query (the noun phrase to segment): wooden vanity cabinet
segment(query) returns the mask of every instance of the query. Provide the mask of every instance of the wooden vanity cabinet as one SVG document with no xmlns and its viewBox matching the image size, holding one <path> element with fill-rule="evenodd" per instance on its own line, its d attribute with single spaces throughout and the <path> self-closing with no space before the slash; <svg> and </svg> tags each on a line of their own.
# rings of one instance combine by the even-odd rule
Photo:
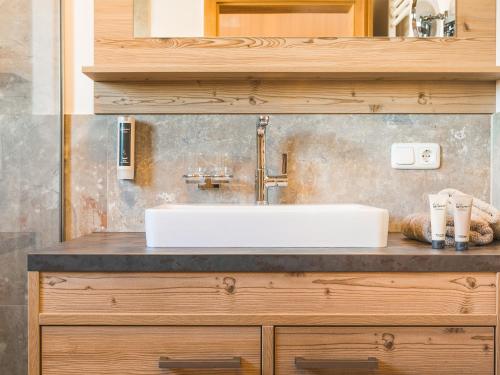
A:
<svg viewBox="0 0 500 375">
<path fill-rule="evenodd" d="M 451 375 L 464 374 L 495 375 L 495 328 L 497 324 L 497 275 L 493 273 L 177 273 L 72 273 L 30 272 L 29 299 L 30 308 L 29 351 L 30 375 L 82 375 L 86 374 L 127 375 L 198 374 L 281 375 L 310 374 Z"/>
</svg>

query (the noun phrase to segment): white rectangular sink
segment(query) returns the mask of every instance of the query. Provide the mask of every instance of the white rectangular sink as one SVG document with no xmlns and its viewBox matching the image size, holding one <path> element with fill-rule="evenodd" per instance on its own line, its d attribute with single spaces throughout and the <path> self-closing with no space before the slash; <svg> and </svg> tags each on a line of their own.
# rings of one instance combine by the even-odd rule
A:
<svg viewBox="0 0 500 375">
<path fill-rule="evenodd" d="M 387 247 L 389 214 L 387 210 L 361 205 L 277 205 L 267 206 L 245 205 L 165 205 L 146 210 L 145 216 L 147 247 L 183 247 L 212 248 L 216 247 L 279 248 Z"/>
</svg>

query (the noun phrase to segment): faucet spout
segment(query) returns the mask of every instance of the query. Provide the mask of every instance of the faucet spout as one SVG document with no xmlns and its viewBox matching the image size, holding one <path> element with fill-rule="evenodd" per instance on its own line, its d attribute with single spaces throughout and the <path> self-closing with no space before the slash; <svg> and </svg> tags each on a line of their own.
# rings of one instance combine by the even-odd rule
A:
<svg viewBox="0 0 500 375">
<path fill-rule="evenodd" d="M 269 116 L 260 116 L 257 126 L 257 158 L 256 181 L 256 204 L 264 205 L 268 205 L 268 189 L 271 187 L 284 187 L 288 186 L 288 177 L 287 173 L 288 165 L 288 155 L 283 153 L 282 170 L 282 175 L 276 176 L 268 176 L 267 172 L 266 157 L 266 131 L 269 124 Z"/>
</svg>

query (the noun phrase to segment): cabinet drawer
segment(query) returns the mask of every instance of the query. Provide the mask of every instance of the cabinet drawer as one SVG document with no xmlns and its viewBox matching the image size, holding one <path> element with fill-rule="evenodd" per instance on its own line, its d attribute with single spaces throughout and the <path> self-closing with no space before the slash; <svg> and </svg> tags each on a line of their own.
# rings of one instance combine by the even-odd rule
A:
<svg viewBox="0 0 500 375">
<path fill-rule="evenodd" d="M 82 375 L 95 374 L 118 375 L 163 375 L 167 374 L 198 375 L 218 374 L 259 375 L 261 370 L 261 330 L 257 327 L 42 327 L 42 375 Z"/>
<path fill-rule="evenodd" d="M 490 327 L 469 327 L 465 328 L 447 327 L 358 327 L 354 328 L 344 327 L 278 327 L 276 331 L 275 344 L 276 375 L 310 374 L 325 373 L 337 374 L 424 375 L 454 375 L 461 374 L 494 375 L 494 329 Z"/>
</svg>

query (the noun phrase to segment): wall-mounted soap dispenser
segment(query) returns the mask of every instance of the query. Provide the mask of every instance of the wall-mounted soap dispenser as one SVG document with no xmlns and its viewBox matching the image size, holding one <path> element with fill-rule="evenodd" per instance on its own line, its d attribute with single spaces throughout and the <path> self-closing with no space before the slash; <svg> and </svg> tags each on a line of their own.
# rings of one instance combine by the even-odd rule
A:
<svg viewBox="0 0 500 375">
<path fill-rule="evenodd" d="M 133 180 L 135 177 L 135 130 L 136 126 L 134 117 L 130 116 L 122 116 L 118 118 L 118 128 L 117 161 L 118 180 Z"/>
</svg>

